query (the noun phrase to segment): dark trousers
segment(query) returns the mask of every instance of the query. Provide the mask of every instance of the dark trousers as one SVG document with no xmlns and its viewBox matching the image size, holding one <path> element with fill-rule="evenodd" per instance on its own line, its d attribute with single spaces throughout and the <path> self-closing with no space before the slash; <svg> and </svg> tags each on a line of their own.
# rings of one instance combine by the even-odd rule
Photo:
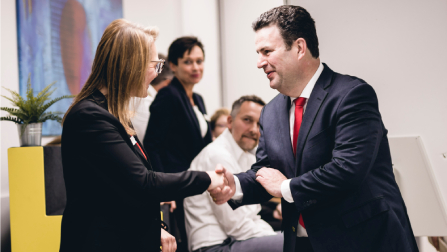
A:
<svg viewBox="0 0 447 252">
<path fill-rule="evenodd" d="M 309 238 L 305 237 L 297 237 L 296 240 L 295 248 L 295 252 L 314 252 L 314 251 L 310 242 Z"/>
<path fill-rule="evenodd" d="M 187 252 L 188 250 L 188 242 L 186 232 L 185 223 L 184 212 L 183 199 L 181 199 L 176 201 L 176 205 L 177 207 L 174 213 L 175 218 L 175 222 L 177 229 L 174 236 L 176 237 L 177 243 L 177 252 Z"/>
</svg>

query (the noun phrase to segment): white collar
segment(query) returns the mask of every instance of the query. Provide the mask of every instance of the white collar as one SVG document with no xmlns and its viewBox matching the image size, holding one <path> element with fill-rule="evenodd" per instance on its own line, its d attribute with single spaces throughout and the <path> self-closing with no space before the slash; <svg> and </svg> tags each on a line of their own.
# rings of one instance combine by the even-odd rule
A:
<svg viewBox="0 0 447 252">
<path fill-rule="evenodd" d="M 155 89 L 152 85 L 149 85 L 148 91 L 148 95 L 152 97 L 153 98 L 157 95 L 157 91 Z"/>
<path fill-rule="evenodd" d="M 232 151 L 233 149 L 233 154 L 237 161 L 238 160 L 239 160 L 241 156 L 245 153 L 249 153 L 250 154 L 255 155 L 256 149 L 255 147 L 253 150 L 246 152 L 239 146 L 233 137 L 231 133 L 228 128 L 224 130 L 224 132 L 217 138 L 223 138 L 230 144 Z"/>
<path fill-rule="evenodd" d="M 307 100 L 310 96 L 314 87 L 324 68 L 320 60 L 320 62 L 319 67 L 313 76 L 305 87 L 300 96 L 300 97 L 307 98 Z M 291 102 L 293 103 L 293 101 L 298 97 L 289 97 L 291 98 Z"/>
</svg>

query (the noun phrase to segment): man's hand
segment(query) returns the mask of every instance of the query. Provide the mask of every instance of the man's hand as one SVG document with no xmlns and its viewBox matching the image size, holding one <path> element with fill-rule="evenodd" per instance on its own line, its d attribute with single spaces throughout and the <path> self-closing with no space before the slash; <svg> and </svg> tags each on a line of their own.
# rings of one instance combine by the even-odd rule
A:
<svg viewBox="0 0 447 252">
<path fill-rule="evenodd" d="M 226 179 L 227 183 L 227 184 L 224 188 L 220 188 L 218 187 L 214 189 L 210 190 L 208 190 L 215 203 L 219 205 L 222 204 L 226 203 L 235 194 L 236 190 L 236 188 L 233 175 L 231 172 L 225 170 L 225 169 L 222 165 L 218 164 L 215 169 L 216 173 L 223 173 Z"/>
<path fill-rule="evenodd" d="M 175 237 L 170 234 L 162 228 L 161 231 L 161 240 L 162 252 L 175 252 L 177 248 Z"/>
<path fill-rule="evenodd" d="M 256 181 L 262 185 L 271 196 L 282 198 L 281 187 L 282 182 L 287 179 L 281 172 L 276 169 L 263 167 L 256 173 Z"/>
</svg>

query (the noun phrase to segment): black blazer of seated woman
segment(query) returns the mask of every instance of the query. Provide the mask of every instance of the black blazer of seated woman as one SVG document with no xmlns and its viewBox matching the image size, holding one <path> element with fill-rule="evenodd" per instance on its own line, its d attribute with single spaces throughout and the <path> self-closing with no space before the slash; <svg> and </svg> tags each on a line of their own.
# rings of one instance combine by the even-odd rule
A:
<svg viewBox="0 0 447 252">
<path fill-rule="evenodd" d="M 147 153 L 133 144 L 125 129 L 116 117 L 109 113 L 105 96 L 99 91 L 95 91 L 92 95 L 76 104 L 67 115 L 65 119 L 62 136 L 62 159 L 67 197 L 67 203 L 62 220 L 60 252 L 101 251 L 107 252 L 116 251 L 129 251 L 136 252 L 159 251 L 161 227 L 160 214 L 160 202 L 171 201 L 176 199 L 203 193 L 208 187 L 211 181 L 207 174 L 189 171 L 176 174 L 155 173 L 150 161 L 146 159 Z M 137 137 L 136 142 L 140 144 Z"/>
<path fill-rule="evenodd" d="M 170 84 L 159 91 L 150 107 L 150 117 L 145 137 L 143 143 L 155 168 L 167 173 L 174 173 L 187 170 L 195 156 L 208 144 L 212 141 L 211 130 L 207 121 L 207 134 L 202 138 L 199 122 L 189 99 L 183 86 L 177 78 L 173 78 Z M 193 100 L 202 114 L 206 114 L 205 106 L 202 98 L 198 93 L 193 93 Z"/>
</svg>

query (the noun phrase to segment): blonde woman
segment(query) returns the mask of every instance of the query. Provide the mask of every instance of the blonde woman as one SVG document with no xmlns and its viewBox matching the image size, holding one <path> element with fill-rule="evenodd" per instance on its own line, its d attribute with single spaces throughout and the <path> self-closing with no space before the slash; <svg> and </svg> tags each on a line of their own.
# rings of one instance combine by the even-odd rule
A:
<svg viewBox="0 0 447 252">
<path fill-rule="evenodd" d="M 158 33 L 157 29 L 145 28 L 120 18 L 112 22 L 106 29 L 98 46 L 92 68 L 92 73 L 80 93 L 76 98 L 64 117 L 62 139 L 62 158 L 67 197 L 67 203 L 62 220 L 60 252 L 74 251 L 108 251 L 159 251 L 161 244 L 164 251 L 176 251 L 175 239 L 163 229 L 160 217 L 160 203 L 199 194 L 217 187 L 228 190 L 224 185 L 226 182 L 222 175 L 226 171 L 221 167 L 210 173 L 186 172 L 175 174 L 166 174 L 154 172 L 147 155 L 135 133 L 130 121 L 129 101 L 131 97 L 145 97 L 150 83 L 161 71 L 164 62 L 159 60 L 154 42 Z"/>
<path fill-rule="evenodd" d="M 214 114 L 211 117 L 210 121 L 210 125 L 212 136 L 213 141 L 221 134 L 222 134 L 225 129 L 227 129 L 227 123 L 229 114 L 230 116 L 230 111 L 226 108 L 221 108 L 217 110 L 216 110 Z"/>
</svg>

